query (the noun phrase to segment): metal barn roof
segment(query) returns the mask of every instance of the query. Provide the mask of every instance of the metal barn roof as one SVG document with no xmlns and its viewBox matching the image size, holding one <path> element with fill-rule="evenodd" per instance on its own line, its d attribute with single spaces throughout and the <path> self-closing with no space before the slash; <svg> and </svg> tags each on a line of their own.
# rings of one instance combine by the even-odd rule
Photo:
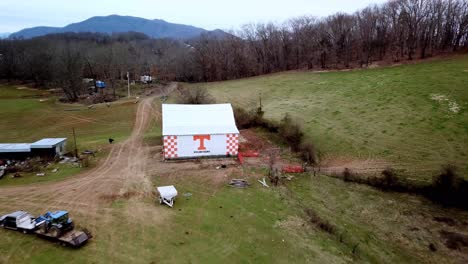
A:
<svg viewBox="0 0 468 264">
<path fill-rule="evenodd" d="M 192 105 L 174 104 L 162 104 L 163 132 L 163 136 L 170 135 L 183 135 L 218 134 L 235 134 L 239 133 L 235 123 L 233 111 L 231 104 Z"/>
<path fill-rule="evenodd" d="M 31 148 L 51 148 L 67 140 L 66 138 L 45 138 L 30 144 Z"/>
<path fill-rule="evenodd" d="M 29 152 L 31 151 L 30 144 L 24 143 L 9 143 L 7 144 L 0 144 L 0 153 L 5 153 L 20 152 Z"/>
</svg>

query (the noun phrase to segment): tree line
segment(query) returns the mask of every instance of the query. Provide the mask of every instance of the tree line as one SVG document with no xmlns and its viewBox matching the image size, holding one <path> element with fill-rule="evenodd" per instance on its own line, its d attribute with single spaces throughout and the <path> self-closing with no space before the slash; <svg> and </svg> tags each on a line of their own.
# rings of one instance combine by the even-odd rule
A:
<svg viewBox="0 0 468 264">
<path fill-rule="evenodd" d="M 282 23 L 262 23 L 245 25 L 239 30 L 221 38 L 209 34 L 190 40 L 152 39 L 141 33 L 131 32 L 108 35 L 97 33 L 63 33 L 24 40 L 20 39 L 0 40 L 0 79 L 31 81 L 38 86 L 57 86 L 62 87 L 68 99 L 74 102 L 78 97 L 83 77 L 107 80 L 111 87 L 119 85 L 129 71 L 133 80 L 144 74 L 150 74 L 159 79 L 194 82 L 226 80 L 297 69 L 332 69 L 365 67 L 376 61 L 399 62 L 405 60 L 421 59 L 439 54 L 468 48 L 468 0 L 392 0 L 380 5 L 373 5 L 351 14 L 339 13 L 323 18 L 308 16 L 294 18 Z"/>
<path fill-rule="evenodd" d="M 274 23 L 246 25 L 234 36 L 223 39 L 202 38 L 194 43 L 193 63 L 197 81 L 216 81 L 297 69 L 365 67 L 374 61 L 388 60 L 395 63 L 404 60 L 422 59 L 442 53 L 455 51 L 468 47 L 468 2 L 464 0 L 393 0 L 381 5 L 373 5 L 351 14 L 339 13 L 323 18 L 307 16 L 295 18 L 279 25 Z"/>
<path fill-rule="evenodd" d="M 0 78 L 10 81 L 15 81 L 19 80 L 33 83 L 38 87 L 62 87 L 67 100 L 76 101 L 81 93 L 86 90 L 83 84 L 83 78 L 88 78 L 107 81 L 109 87 L 114 89 L 123 82 L 118 82 L 125 79 L 127 72 L 131 72 L 130 79 L 137 79 L 144 74 L 159 75 L 158 67 L 170 59 L 166 56 L 160 56 L 161 50 L 165 50 L 168 54 L 178 54 L 177 50 L 186 44 L 179 41 L 167 39 L 159 40 L 152 39 L 141 33 L 129 32 L 110 35 L 99 33 L 66 33 L 49 35 L 26 40 L 20 39 L 14 39 L 0 40 Z"/>
</svg>

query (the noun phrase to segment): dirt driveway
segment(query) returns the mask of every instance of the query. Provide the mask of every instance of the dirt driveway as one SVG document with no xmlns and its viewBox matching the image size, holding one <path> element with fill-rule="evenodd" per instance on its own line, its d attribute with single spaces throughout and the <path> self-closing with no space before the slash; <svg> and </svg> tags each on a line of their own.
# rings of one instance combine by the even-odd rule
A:
<svg viewBox="0 0 468 264">
<path fill-rule="evenodd" d="M 17 210 L 27 210 L 33 212 L 49 210 L 64 209 L 75 212 L 80 212 L 88 215 L 97 213 L 102 204 L 109 203 L 108 197 L 125 195 L 133 188 L 138 187 L 139 193 L 143 195 L 151 193 L 150 179 L 146 175 L 147 166 L 149 162 L 149 150 L 143 143 L 143 137 L 150 124 L 151 119 L 158 115 L 157 110 L 153 108 L 152 102 L 156 95 L 139 100 L 135 124 L 131 136 L 123 142 L 113 145 L 108 156 L 94 168 L 81 174 L 60 182 L 14 187 L 6 187 L 0 188 L 0 198 L 2 211 Z M 173 83 L 166 89 L 175 89 L 177 84 Z"/>
</svg>

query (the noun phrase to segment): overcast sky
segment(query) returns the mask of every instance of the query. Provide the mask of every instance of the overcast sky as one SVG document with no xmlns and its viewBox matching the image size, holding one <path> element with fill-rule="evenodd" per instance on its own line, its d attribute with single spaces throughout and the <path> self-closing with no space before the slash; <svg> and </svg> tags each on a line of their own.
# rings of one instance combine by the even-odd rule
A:
<svg viewBox="0 0 468 264">
<path fill-rule="evenodd" d="M 102 16 L 114 14 L 136 16 L 151 19 L 163 19 L 169 22 L 193 25 L 211 30 L 218 28 L 226 30 L 239 28 L 240 25 L 252 22 L 281 22 L 289 18 L 304 15 L 312 15 L 320 17 L 339 12 L 346 12 L 350 13 L 374 3 L 382 3 L 386 0 L 255 0 L 151 0 L 77 0 L 73 1 L 55 0 L 0 0 L 0 32 L 15 32 L 24 28 L 38 26 L 57 26 L 61 27 L 74 22 L 79 22 L 93 16 Z"/>
</svg>

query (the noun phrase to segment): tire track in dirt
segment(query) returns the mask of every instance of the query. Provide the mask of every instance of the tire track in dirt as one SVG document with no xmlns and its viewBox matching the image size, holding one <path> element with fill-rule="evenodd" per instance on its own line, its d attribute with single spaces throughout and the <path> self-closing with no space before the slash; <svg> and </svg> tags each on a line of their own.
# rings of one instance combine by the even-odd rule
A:
<svg viewBox="0 0 468 264">
<path fill-rule="evenodd" d="M 131 190 L 133 186 L 138 186 L 144 195 L 151 192 L 151 182 L 146 176 L 146 165 L 149 161 L 149 153 L 143 143 L 144 133 L 156 114 L 152 102 L 157 95 L 143 99 L 139 102 L 133 131 L 129 138 L 122 143 L 113 145 L 107 158 L 95 168 L 76 176 L 59 182 L 0 188 L 0 201 L 8 201 L 8 205 L 0 205 L 0 208 L 10 208 L 14 210 L 43 211 L 47 210 L 64 209 L 71 211 L 76 211 L 91 216 L 96 215 L 99 209 L 110 202 L 104 198 L 122 195 Z M 176 89 L 176 84 L 172 83 L 168 88 L 172 90 Z"/>
</svg>

